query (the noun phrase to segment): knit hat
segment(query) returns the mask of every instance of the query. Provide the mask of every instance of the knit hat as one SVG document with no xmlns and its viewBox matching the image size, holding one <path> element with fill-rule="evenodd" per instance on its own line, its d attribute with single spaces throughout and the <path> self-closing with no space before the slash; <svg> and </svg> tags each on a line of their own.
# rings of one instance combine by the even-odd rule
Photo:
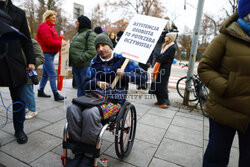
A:
<svg viewBox="0 0 250 167">
<path fill-rule="evenodd" d="M 96 26 L 94 29 L 94 31 L 97 35 L 98 34 L 102 33 L 102 28 L 100 26 Z"/>
<path fill-rule="evenodd" d="M 165 35 L 167 36 L 172 40 L 170 41 L 175 41 L 177 34 L 178 33 L 172 32 L 168 33 Z"/>
<path fill-rule="evenodd" d="M 123 31 L 119 31 L 117 34 L 117 37 L 121 37 L 123 35 Z"/>
<path fill-rule="evenodd" d="M 91 28 L 91 20 L 87 17 L 82 15 L 80 16 L 79 16 L 77 20 L 78 20 L 79 24 L 79 29 L 86 28 L 92 29 Z"/>
<path fill-rule="evenodd" d="M 97 45 L 100 44 L 105 44 L 109 45 L 112 50 L 113 48 L 113 44 L 109 37 L 107 33 L 101 33 L 97 35 L 95 41 L 95 46 L 97 49 Z"/>
<path fill-rule="evenodd" d="M 250 12 L 250 0 L 239 0 L 238 7 L 238 13 L 240 18 L 242 18 L 249 14 Z"/>
</svg>

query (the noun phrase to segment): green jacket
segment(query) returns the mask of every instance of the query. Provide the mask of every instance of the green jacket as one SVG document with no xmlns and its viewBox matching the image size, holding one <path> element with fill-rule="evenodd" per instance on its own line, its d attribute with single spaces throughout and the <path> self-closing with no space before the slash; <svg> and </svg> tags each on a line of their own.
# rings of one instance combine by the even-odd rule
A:
<svg viewBox="0 0 250 167">
<path fill-rule="evenodd" d="M 91 31 L 91 29 L 83 28 L 74 36 L 71 42 L 69 50 L 69 63 L 70 65 L 76 67 L 80 67 L 78 68 L 89 66 L 91 60 L 96 54 L 97 53 L 96 50 L 94 43 L 96 36 L 97 35 L 93 32 L 90 33 L 88 38 L 87 41 L 87 45 L 86 42 L 86 38 L 85 38 L 88 31 Z"/>
<path fill-rule="evenodd" d="M 208 114 L 210 118 L 219 123 L 234 128 L 243 132 L 248 128 L 250 117 L 250 46 L 250 38 L 241 28 L 237 23 L 238 15 L 234 14 L 224 22 L 220 30 L 220 34 L 213 40 L 206 50 L 204 55 L 198 67 L 198 73 L 202 81 L 210 90 L 209 98 L 205 106 Z"/>
<path fill-rule="evenodd" d="M 43 64 L 45 60 L 45 59 L 44 55 L 39 43 L 34 39 L 32 39 L 32 43 L 35 56 L 36 62 L 36 64 L 35 67 L 37 71 L 38 66 Z M 26 84 L 33 84 L 30 78 L 29 77 Z M 26 57 L 23 51 L 23 55 L 25 63 L 27 66 L 27 62 Z"/>
</svg>

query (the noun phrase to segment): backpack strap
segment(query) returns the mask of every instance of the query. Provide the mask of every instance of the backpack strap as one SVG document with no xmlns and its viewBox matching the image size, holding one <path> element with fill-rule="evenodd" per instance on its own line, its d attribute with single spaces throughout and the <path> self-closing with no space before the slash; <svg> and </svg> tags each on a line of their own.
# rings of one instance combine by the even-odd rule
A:
<svg viewBox="0 0 250 167">
<path fill-rule="evenodd" d="M 87 45 L 88 39 L 91 32 L 92 31 L 88 31 L 86 34 L 85 39 L 86 39 L 85 46 L 85 50 L 89 49 L 87 47 Z"/>
</svg>

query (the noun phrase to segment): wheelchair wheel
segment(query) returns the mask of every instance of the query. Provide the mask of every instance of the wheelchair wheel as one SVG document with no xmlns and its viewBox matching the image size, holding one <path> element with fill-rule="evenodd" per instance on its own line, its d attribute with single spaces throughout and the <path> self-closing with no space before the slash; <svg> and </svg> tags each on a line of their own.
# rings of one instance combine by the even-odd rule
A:
<svg viewBox="0 0 250 167">
<path fill-rule="evenodd" d="M 134 141 L 136 130 L 136 122 L 137 120 L 136 115 L 136 111 L 135 106 L 129 103 L 125 103 L 121 109 L 117 118 L 116 122 L 115 141 L 115 145 L 116 155 L 121 159 L 129 155 L 132 149 Z"/>
</svg>

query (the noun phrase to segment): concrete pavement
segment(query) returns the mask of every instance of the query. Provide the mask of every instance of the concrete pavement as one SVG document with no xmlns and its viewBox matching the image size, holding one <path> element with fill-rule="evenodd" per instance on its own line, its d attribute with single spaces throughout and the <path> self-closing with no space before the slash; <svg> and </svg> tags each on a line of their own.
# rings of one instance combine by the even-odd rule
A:
<svg viewBox="0 0 250 167">
<path fill-rule="evenodd" d="M 108 159 L 108 165 L 112 167 L 179 167 L 200 167 L 202 163 L 202 157 L 208 141 L 208 132 L 209 128 L 208 119 L 203 117 L 201 113 L 195 110 L 191 112 L 186 108 L 181 105 L 182 101 L 174 88 L 169 88 L 170 94 L 171 106 L 167 109 L 161 109 L 153 104 L 156 101 L 154 97 L 146 94 L 146 91 L 137 91 L 132 84 L 130 94 L 135 95 L 141 95 L 142 99 L 129 99 L 136 107 L 138 120 L 135 141 L 131 154 L 123 160 L 119 160 L 115 154 L 114 141 L 114 135 L 108 131 L 105 133 L 101 157 Z M 36 98 L 37 110 L 39 113 L 37 117 L 33 119 L 25 121 L 25 131 L 29 138 L 28 144 L 18 145 L 13 135 L 12 114 L 9 114 L 8 123 L 4 128 L 0 130 L 0 141 L 3 145 L 0 149 L 0 164 L 9 167 L 62 167 L 60 157 L 62 154 L 62 140 L 63 128 L 66 121 L 65 117 L 66 113 L 66 108 L 71 102 L 72 98 L 76 96 L 76 89 L 71 88 L 71 80 L 67 80 L 61 93 L 67 96 L 65 103 L 61 102 L 56 102 L 51 98 Z M 238 166 L 238 141 L 236 136 L 231 151 L 229 167 L 234 167 Z M 11 104 L 11 100 L 8 88 L 0 88 L 5 104 L 7 105 Z M 0 124 L 3 124 L 6 118 L 4 110 L 1 104 L 0 111 Z M 45 92 L 52 95 L 49 84 L 47 84 Z M 35 95 L 37 92 L 37 86 L 34 87 Z"/>
</svg>

